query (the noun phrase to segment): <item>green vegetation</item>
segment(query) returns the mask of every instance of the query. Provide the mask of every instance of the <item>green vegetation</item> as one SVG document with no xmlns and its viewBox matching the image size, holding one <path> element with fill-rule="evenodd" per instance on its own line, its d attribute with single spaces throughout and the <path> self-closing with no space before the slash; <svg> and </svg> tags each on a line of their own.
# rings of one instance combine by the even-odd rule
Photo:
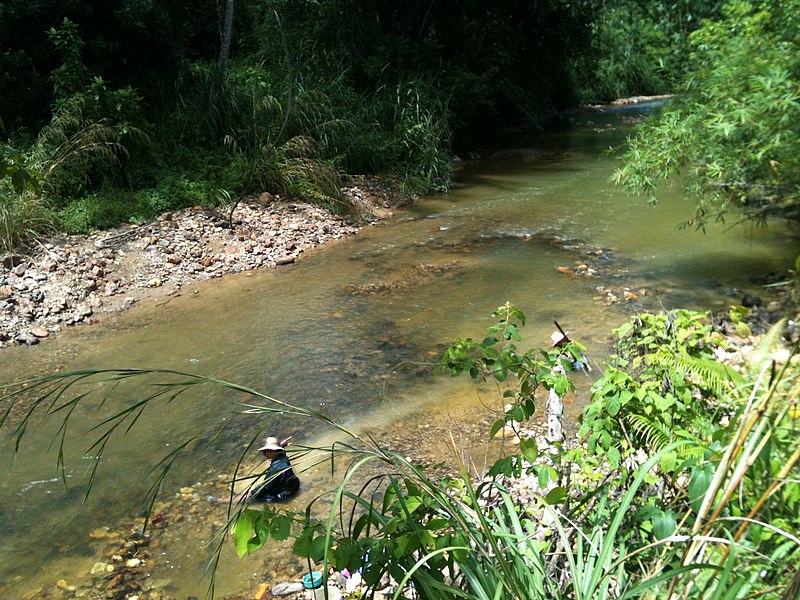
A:
<svg viewBox="0 0 800 600">
<path fill-rule="evenodd" d="M 71 233 L 151 218 L 164 211 L 267 191 L 348 211 L 339 191 L 343 176 L 362 174 L 389 175 L 411 193 L 447 190 L 452 156 L 488 144 L 502 130 L 540 127 L 558 111 L 582 102 L 608 100 L 620 95 L 668 91 L 682 72 L 687 36 L 701 17 L 715 16 L 718 2 L 664 2 L 653 6 L 629 0 L 531 3 L 459 1 L 434 2 L 253 0 L 226 3 L 135 0 L 112 3 L 7 0 L 0 11 L 0 113 L 7 128 L 3 154 L 4 173 L 0 183 L 0 211 L 6 215 L 0 232 L 5 252 L 54 227 Z M 25 174 L 41 179 L 41 187 L 24 185 Z"/>
<path fill-rule="evenodd" d="M 800 60 L 798 12 L 800 5 L 796 0 L 769 2 L 732 0 L 725 2 L 722 19 L 707 21 L 689 37 L 692 51 L 688 69 L 676 99 L 639 129 L 624 157 L 625 163 L 615 178 L 631 192 L 649 195 L 653 200 L 658 187 L 678 172 L 685 176 L 687 194 L 696 202 L 696 210 L 689 222 L 700 227 L 710 219 L 720 219 L 728 215 L 760 221 L 774 215 L 797 219 L 800 215 Z"/>
<path fill-rule="evenodd" d="M 637 316 L 618 329 L 617 353 L 592 391 L 592 401 L 582 415 L 580 437 L 541 450 L 524 426 L 538 407 L 537 388 L 567 391 L 569 379 L 552 373 L 558 363 L 566 371 L 583 350 L 575 341 L 557 349 L 520 353 L 516 346 L 526 315 L 508 303 L 495 312 L 498 322 L 481 343 L 460 338 L 446 350 L 441 369 L 446 373 L 496 381 L 504 400 L 510 402 L 503 417 L 491 428 L 490 438 L 512 429 L 522 440 L 483 474 L 470 473 L 469 461 L 456 458 L 457 476 L 436 479 L 410 459 L 383 448 L 379 442 L 346 429 L 313 410 L 294 407 L 249 388 L 209 378 L 169 371 L 123 370 L 61 374 L 27 382 L 24 389 L 11 389 L 2 398 L 5 420 L 16 402 L 33 393 L 35 407 L 15 430 L 18 443 L 27 433 L 27 423 L 41 412 L 63 420 L 57 443 L 63 444 L 73 407 L 87 397 L 85 383 L 113 383 L 113 394 L 124 393 L 125 385 L 145 376 L 153 381 L 151 392 L 99 424 L 98 440 L 88 453 L 94 457 L 93 481 L 105 444 L 135 424 L 152 403 L 177 401 L 185 391 L 201 385 L 221 385 L 253 400 L 235 402 L 237 412 L 247 418 L 286 411 L 323 422 L 338 431 L 340 440 L 328 448 L 303 448 L 294 455 L 294 463 L 308 468 L 327 463 L 340 483 L 298 512 L 268 505 L 259 511 L 233 502 L 241 465 L 258 436 L 242 451 L 231 486 L 230 532 L 239 555 L 256 551 L 271 540 L 293 540 L 293 551 L 311 567 L 360 570 L 370 594 L 388 574 L 403 588 L 411 583 L 422 598 L 565 598 L 770 598 L 795 599 L 800 581 L 800 507 L 799 366 L 796 346 L 784 363 L 773 360 L 781 323 L 765 336 L 744 370 L 738 373 L 716 362 L 714 351 L 726 344 L 709 325 L 709 315 L 684 311 Z M 170 466 L 192 440 L 183 440 L 155 467 L 151 503 Z M 514 491 L 514 479 L 526 478 L 527 496 Z"/>
</svg>

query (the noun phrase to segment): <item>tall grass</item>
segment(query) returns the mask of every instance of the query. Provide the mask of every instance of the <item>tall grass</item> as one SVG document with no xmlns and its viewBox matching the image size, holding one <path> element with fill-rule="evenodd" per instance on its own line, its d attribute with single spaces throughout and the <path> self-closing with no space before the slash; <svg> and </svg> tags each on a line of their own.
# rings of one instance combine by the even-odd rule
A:
<svg viewBox="0 0 800 600">
<path fill-rule="evenodd" d="M 50 213 L 42 199 L 33 193 L 28 191 L 18 194 L 13 191 L 10 186 L 0 182 L 0 251 L 10 254 L 21 249 L 24 245 L 28 245 L 53 230 L 53 225 Z"/>
</svg>

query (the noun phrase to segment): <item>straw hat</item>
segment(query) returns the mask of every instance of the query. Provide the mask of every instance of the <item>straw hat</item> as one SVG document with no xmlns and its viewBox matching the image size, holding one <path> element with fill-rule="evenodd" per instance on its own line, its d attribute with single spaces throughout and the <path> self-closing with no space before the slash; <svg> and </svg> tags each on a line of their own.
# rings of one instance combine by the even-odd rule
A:
<svg viewBox="0 0 800 600">
<path fill-rule="evenodd" d="M 283 440 L 285 441 L 281 443 L 276 437 L 267 437 L 264 441 L 262 446 L 257 451 L 276 451 L 280 452 L 285 450 L 285 445 L 288 440 Z"/>
<path fill-rule="evenodd" d="M 568 332 L 555 331 L 551 334 L 550 338 L 552 342 L 552 347 L 557 347 L 569 341 Z"/>
</svg>

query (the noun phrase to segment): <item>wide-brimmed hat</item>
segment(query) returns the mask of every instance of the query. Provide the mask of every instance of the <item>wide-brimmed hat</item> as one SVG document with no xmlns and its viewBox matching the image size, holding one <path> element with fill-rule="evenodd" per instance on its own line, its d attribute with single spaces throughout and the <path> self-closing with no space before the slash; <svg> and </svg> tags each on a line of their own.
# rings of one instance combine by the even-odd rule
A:
<svg viewBox="0 0 800 600">
<path fill-rule="evenodd" d="M 555 331 L 551 334 L 552 347 L 557 347 L 569 341 L 568 334 L 567 332 Z"/>
<path fill-rule="evenodd" d="M 284 441 L 283 443 L 279 442 L 278 438 L 274 437 L 269 437 L 264 440 L 262 446 L 257 451 L 285 451 L 285 444 L 288 440 Z"/>
</svg>

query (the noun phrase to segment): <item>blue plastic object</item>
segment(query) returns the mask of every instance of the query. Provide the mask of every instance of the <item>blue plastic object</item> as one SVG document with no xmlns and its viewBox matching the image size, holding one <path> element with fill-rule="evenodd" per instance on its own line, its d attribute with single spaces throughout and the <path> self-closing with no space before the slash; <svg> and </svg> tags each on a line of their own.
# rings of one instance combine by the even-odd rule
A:
<svg viewBox="0 0 800 600">
<path fill-rule="evenodd" d="M 322 585 L 323 579 L 322 573 L 314 571 L 304 575 L 302 579 L 302 582 L 305 589 L 314 589 L 318 588 Z"/>
</svg>

